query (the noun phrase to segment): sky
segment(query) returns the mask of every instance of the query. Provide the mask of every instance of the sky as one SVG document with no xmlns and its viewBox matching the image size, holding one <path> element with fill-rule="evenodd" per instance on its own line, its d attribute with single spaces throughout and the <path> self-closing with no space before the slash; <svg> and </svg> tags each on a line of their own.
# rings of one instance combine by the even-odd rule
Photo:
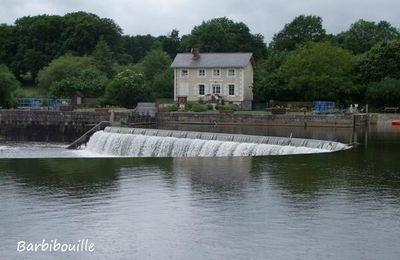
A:
<svg viewBox="0 0 400 260">
<path fill-rule="evenodd" d="M 252 33 L 260 33 L 264 36 L 267 43 L 272 39 L 273 35 L 281 30 L 285 24 L 290 22 L 295 17 L 302 14 L 309 15 L 317 15 L 323 17 L 323 25 L 328 33 L 337 33 L 348 29 L 351 24 L 359 19 L 374 21 L 386 20 L 396 27 L 400 28 L 400 1 L 394 0 L 266 0 L 139 0 L 0 0 L 0 23 L 13 24 L 16 19 L 22 16 L 44 14 L 54 14 L 63 15 L 70 12 L 81 11 L 91 12 L 99 16 L 113 19 L 123 30 L 124 34 L 135 35 L 139 34 L 164 35 L 168 33 L 173 29 L 178 29 L 181 35 L 189 33 L 195 25 L 199 25 L 202 21 L 224 16 L 236 21 L 241 21 L 248 25 Z"/>
</svg>

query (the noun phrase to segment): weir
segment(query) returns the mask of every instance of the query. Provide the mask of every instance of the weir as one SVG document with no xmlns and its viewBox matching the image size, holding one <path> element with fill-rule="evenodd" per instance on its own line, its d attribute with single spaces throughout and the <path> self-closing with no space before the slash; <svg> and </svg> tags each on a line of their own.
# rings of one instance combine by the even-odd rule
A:
<svg viewBox="0 0 400 260">
<path fill-rule="evenodd" d="M 113 156 L 146 157 L 196 157 L 233 156 L 251 156 L 274 155 L 315 153 L 331 152 L 349 149 L 351 146 L 339 142 L 296 138 L 248 135 L 201 132 L 134 128 L 111 127 L 106 127 L 103 131 L 99 131 L 93 134 L 88 143 L 86 149 L 90 151 Z"/>
</svg>

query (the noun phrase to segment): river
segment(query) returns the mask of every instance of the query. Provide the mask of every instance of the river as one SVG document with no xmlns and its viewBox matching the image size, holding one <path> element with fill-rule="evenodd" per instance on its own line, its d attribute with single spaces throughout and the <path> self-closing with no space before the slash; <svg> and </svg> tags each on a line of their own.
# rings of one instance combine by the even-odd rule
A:
<svg viewBox="0 0 400 260">
<path fill-rule="evenodd" d="M 319 129 L 243 127 L 181 127 L 181 129 L 252 134 L 263 134 L 313 138 L 345 142 L 356 141 L 361 144 L 353 149 L 329 153 L 251 157 L 133 158 L 104 157 L 85 151 L 68 151 L 60 144 L 28 143 L 0 143 L 0 259 L 398 259 L 400 252 L 400 127 L 383 125 L 363 131 L 327 128 Z M 95 252 L 17 252 L 17 241 L 37 243 L 56 239 L 63 243 L 74 243 L 87 238 L 95 247 Z"/>
</svg>

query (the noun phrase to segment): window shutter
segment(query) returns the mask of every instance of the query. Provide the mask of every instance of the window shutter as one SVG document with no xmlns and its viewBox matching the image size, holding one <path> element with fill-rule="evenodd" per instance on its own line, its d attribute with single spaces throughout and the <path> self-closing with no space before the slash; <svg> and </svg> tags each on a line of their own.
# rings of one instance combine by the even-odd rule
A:
<svg viewBox="0 0 400 260">
<path fill-rule="evenodd" d="M 193 92 L 193 96 L 197 96 L 198 94 L 198 92 L 197 85 L 194 85 Z"/>
<path fill-rule="evenodd" d="M 229 92 L 228 93 L 229 89 L 229 86 L 228 85 L 224 85 L 223 88 L 223 94 L 224 96 L 228 96 Z"/>
<path fill-rule="evenodd" d="M 234 92 L 235 90 L 235 96 L 239 96 L 239 86 L 237 85 L 235 85 L 234 90 L 235 88 Z"/>
</svg>

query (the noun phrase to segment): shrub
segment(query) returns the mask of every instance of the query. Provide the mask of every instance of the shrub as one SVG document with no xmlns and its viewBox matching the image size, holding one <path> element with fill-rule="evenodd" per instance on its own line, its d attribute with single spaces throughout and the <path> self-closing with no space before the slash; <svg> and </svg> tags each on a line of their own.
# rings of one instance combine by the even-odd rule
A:
<svg viewBox="0 0 400 260">
<path fill-rule="evenodd" d="M 168 105 L 164 105 L 163 108 L 165 110 L 169 112 L 171 112 L 178 111 L 179 109 L 179 107 L 175 104 L 166 104 Z"/>
<path fill-rule="evenodd" d="M 194 103 L 192 106 L 192 111 L 195 112 L 206 112 L 207 110 L 207 105 L 203 105 L 198 103 Z"/>
</svg>

